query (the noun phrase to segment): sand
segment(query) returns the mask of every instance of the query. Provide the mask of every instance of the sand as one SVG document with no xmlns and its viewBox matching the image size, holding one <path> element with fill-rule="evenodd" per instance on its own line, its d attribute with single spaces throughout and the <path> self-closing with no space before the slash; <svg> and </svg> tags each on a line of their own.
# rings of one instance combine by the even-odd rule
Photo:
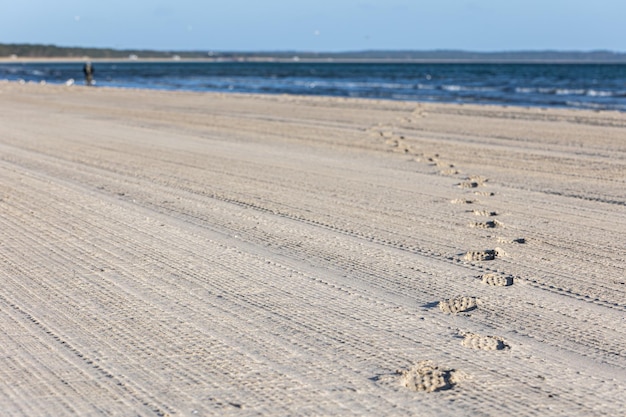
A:
<svg viewBox="0 0 626 417">
<path fill-rule="evenodd" d="M 626 114 L 599 112 L 281 96 L 226 95 L 19 84 L 0 82 L 0 408 L 2 416 L 215 415 L 401 416 L 405 415 L 624 416 L 626 404 Z"/>
</svg>

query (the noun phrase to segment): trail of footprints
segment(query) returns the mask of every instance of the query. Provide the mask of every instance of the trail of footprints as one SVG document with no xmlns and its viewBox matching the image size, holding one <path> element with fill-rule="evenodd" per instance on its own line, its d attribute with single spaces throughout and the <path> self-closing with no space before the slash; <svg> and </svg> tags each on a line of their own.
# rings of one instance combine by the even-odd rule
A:
<svg viewBox="0 0 626 417">
<path fill-rule="evenodd" d="M 446 369 L 438 366 L 429 361 L 421 361 L 409 368 L 398 370 L 394 374 L 381 379 L 385 381 L 393 380 L 409 390 L 427 393 L 451 389 L 466 376 L 455 369 Z M 404 136 L 395 136 L 391 127 L 379 124 L 369 130 L 384 139 L 384 143 L 394 151 L 417 156 L 416 161 L 428 163 L 441 169 L 438 174 L 450 176 L 460 174 L 453 164 L 441 161 L 438 154 L 430 155 L 419 153 L 407 143 Z M 490 351 L 503 351 L 511 348 L 502 337 L 467 332 L 462 334 L 462 346 L 475 350 Z M 457 314 L 470 312 L 478 308 L 482 302 L 477 298 L 470 296 L 459 296 L 442 300 L 437 304 L 440 311 L 446 314 Z M 495 194 L 492 192 L 480 190 L 489 180 L 481 176 L 468 176 L 455 186 L 463 191 L 474 190 L 474 196 L 490 197 Z M 497 247 L 493 249 L 466 251 L 462 259 L 469 262 L 478 262 L 491 261 L 506 255 L 503 249 Z M 495 287 L 507 287 L 514 285 L 514 277 L 507 274 L 487 273 L 476 277 L 485 285 Z M 487 229 L 504 228 L 504 224 L 494 218 L 482 221 L 469 221 L 468 228 Z M 498 212 L 486 209 L 469 210 L 477 217 L 490 218 L 498 216 Z M 427 117 L 419 105 L 410 117 L 401 119 L 401 122 L 413 123 L 418 118 Z M 462 197 L 451 200 L 451 204 L 464 205 L 471 205 L 478 202 L 474 199 Z M 525 238 L 507 239 L 496 237 L 498 243 L 525 243 Z"/>
</svg>

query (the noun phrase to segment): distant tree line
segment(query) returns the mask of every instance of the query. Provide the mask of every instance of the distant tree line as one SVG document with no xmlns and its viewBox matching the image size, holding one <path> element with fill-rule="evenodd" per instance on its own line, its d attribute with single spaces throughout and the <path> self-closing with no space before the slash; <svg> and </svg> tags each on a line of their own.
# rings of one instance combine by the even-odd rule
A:
<svg viewBox="0 0 626 417">
<path fill-rule="evenodd" d="M 167 58 L 173 55 L 167 52 L 135 50 L 122 50 L 106 48 L 61 47 L 54 45 L 32 44 L 0 44 L 0 57 L 9 57 L 14 56 L 18 57 L 39 58 L 80 58 L 84 57 L 95 58 L 127 58 L 132 55 L 157 58 Z"/>
<path fill-rule="evenodd" d="M 126 50 L 103 48 L 62 47 L 54 45 L 32 44 L 0 44 L 0 57 L 45 58 L 79 58 L 124 59 L 129 57 L 167 59 L 197 59 L 202 58 L 250 60 L 259 59 L 274 59 L 293 60 L 304 59 L 339 60 L 382 60 L 405 61 L 467 61 L 490 62 L 530 62 L 539 61 L 562 62 L 590 62 L 626 63 L 626 53 L 600 50 L 596 51 L 532 51 L 476 52 L 456 50 L 443 50 L 421 51 L 376 50 L 335 52 L 277 51 L 253 52 L 238 52 L 182 51 Z"/>
</svg>

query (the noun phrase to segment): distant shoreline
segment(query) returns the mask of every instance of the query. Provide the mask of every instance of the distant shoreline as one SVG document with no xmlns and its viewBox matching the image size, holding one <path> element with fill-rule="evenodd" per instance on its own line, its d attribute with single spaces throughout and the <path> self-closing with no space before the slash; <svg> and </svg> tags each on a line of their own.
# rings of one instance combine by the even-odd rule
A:
<svg viewBox="0 0 626 417">
<path fill-rule="evenodd" d="M 383 49 L 340 51 L 271 50 L 249 51 L 189 50 L 114 49 L 110 48 L 73 47 L 37 44 L 0 44 L 0 62 L 71 62 L 89 60 L 100 62 L 125 62 L 130 61 L 153 62 L 273 62 L 290 62 L 383 63 L 484 63 L 490 64 L 507 63 L 589 63 L 593 64 L 622 63 L 626 64 L 626 52 L 606 50 L 589 50 L 583 51 L 549 50 L 480 51 L 445 49 L 423 50 L 405 50 Z"/>
<path fill-rule="evenodd" d="M 332 63 L 341 64 L 345 63 L 364 64 L 381 63 L 398 64 L 499 64 L 503 65 L 511 64 L 588 65 L 626 65 L 626 61 L 606 60 L 597 60 L 533 59 L 403 59 L 335 58 L 263 58 L 241 58 L 237 59 L 221 58 L 183 58 L 179 59 L 153 58 L 139 58 L 135 59 L 123 58 L 56 57 L 20 57 L 16 58 L 0 57 L 0 64 L 65 63 L 80 63 L 88 61 L 99 63 L 205 63 Z"/>
</svg>

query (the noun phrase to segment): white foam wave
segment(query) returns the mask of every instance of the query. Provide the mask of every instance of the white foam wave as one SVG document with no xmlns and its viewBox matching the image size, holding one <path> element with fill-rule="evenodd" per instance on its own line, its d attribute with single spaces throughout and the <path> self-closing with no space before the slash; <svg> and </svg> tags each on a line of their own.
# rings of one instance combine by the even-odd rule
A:
<svg viewBox="0 0 626 417">
<path fill-rule="evenodd" d="M 582 89 L 552 88 L 548 88 L 518 87 L 513 90 L 517 93 L 526 94 L 535 94 L 535 93 L 551 95 L 584 95 L 592 97 L 612 97 L 616 95 L 615 92 L 595 90 L 591 89 Z"/>
<path fill-rule="evenodd" d="M 597 97 L 610 97 L 614 96 L 614 93 L 613 92 L 603 91 L 599 91 L 591 89 L 591 90 L 586 91 L 588 96 Z"/>
<path fill-rule="evenodd" d="M 555 94 L 558 95 L 582 95 L 586 94 L 586 90 L 584 89 L 556 89 Z"/>
<path fill-rule="evenodd" d="M 460 91 L 483 92 L 488 92 L 499 91 L 499 89 L 495 87 L 477 87 L 471 86 L 451 85 L 444 85 L 440 88 L 445 91 L 456 92 Z"/>
</svg>

